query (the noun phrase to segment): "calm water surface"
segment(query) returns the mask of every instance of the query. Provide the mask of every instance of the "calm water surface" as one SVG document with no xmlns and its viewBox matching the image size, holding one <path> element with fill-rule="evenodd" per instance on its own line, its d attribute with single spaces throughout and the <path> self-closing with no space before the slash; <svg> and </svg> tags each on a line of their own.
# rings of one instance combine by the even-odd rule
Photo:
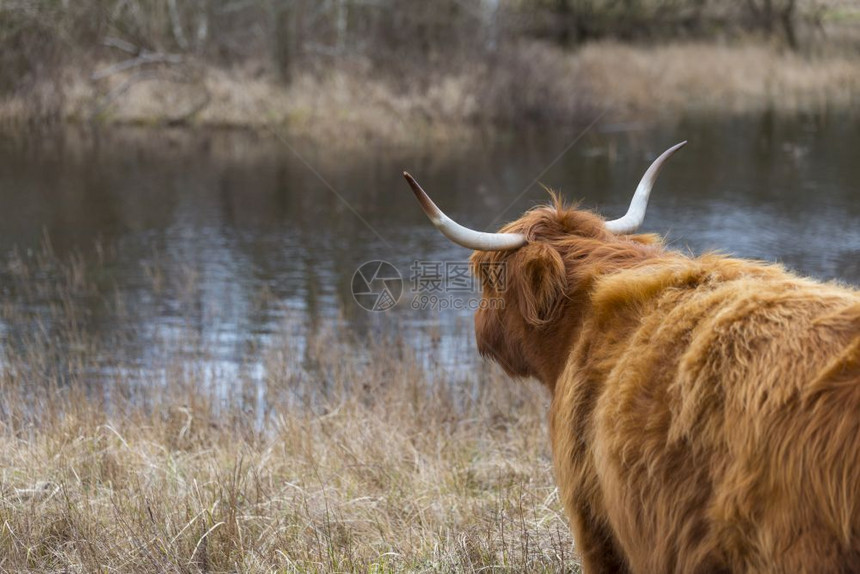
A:
<svg viewBox="0 0 860 574">
<path fill-rule="evenodd" d="M 104 131 L 0 132 L 0 253 L 34 258 L 47 235 L 59 258 L 79 257 L 87 268 L 98 268 L 97 292 L 78 304 L 92 305 L 82 320 L 84 330 L 142 373 L 165 353 L 180 353 L 184 344 L 205 345 L 222 369 L 247 361 L 248 350 L 287 334 L 300 346 L 308 332 L 327 327 L 373 338 L 398 330 L 428 363 L 467 370 L 476 361 L 469 305 L 478 294 L 460 291 L 443 295 L 462 309 L 414 310 L 410 278 L 413 261 L 463 263 L 470 253 L 446 241 L 428 223 L 399 173 L 409 169 L 450 216 L 477 229 L 494 229 L 547 197 L 541 183 L 612 218 L 623 214 L 640 175 L 661 151 L 682 139 L 690 142 L 665 168 L 654 191 L 643 231 L 663 233 L 675 248 L 697 253 L 713 250 L 782 263 L 803 274 L 860 285 L 860 125 L 839 117 L 781 119 L 769 115 L 729 120 L 685 120 L 670 126 L 603 125 L 572 143 L 579 133 L 521 132 L 417 152 L 392 153 L 368 149 L 348 154 L 248 134 L 127 129 Z M 405 291 L 397 306 L 383 313 L 366 312 L 354 302 L 350 289 L 356 268 L 368 260 L 390 261 L 405 278 Z M 22 296 L 10 284 L 11 264 L 2 271 L 5 304 L 29 306 L 26 322 L 7 319 L 2 332 L 8 343 L 36 327 L 40 311 L 60 302 Z M 128 312 L 119 317 L 105 299 L 123 299 Z M 97 256 L 96 244 L 111 254 L 106 263 Z"/>
</svg>

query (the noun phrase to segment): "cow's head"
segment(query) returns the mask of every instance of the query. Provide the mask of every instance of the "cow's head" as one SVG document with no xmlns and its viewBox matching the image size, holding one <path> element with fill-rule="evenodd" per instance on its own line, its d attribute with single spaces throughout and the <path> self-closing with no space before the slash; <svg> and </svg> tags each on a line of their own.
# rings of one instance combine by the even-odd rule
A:
<svg viewBox="0 0 860 574">
<path fill-rule="evenodd" d="M 589 288 L 599 276 L 644 260 L 658 248 L 651 237 L 630 235 L 642 224 L 650 192 L 663 163 L 687 142 L 682 142 L 669 149 L 653 162 L 641 180 L 626 216 L 609 222 L 593 212 L 566 207 L 557 195 L 552 204 L 533 209 L 495 233 L 480 232 L 459 225 L 442 212 L 409 174 L 403 173 L 425 212 L 437 228 L 452 241 L 475 251 L 471 258 L 473 271 L 481 279 L 484 301 L 475 317 L 476 335 L 479 352 L 496 360 L 510 375 L 536 377 L 552 388 L 562 369 L 580 321 Z"/>
</svg>

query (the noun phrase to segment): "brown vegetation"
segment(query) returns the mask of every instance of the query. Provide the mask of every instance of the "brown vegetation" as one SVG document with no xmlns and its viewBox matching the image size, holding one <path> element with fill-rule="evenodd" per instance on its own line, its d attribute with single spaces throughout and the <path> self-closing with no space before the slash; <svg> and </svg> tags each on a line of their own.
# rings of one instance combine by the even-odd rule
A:
<svg viewBox="0 0 860 574">
<path fill-rule="evenodd" d="M 164 349 L 154 349 L 150 362 L 142 365 L 120 359 L 119 342 L 99 342 L 86 335 L 83 298 L 100 298 L 118 319 L 132 306 L 98 283 L 110 262 L 109 249 L 59 262 L 49 251 L 9 258 L 5 271 L 10 296 L 1 310 L 4 324 L 23 327 L 6 331 L 0 373 L 0 572 L 264 572 L 522 571 L 543 572 L 576 571 L 576 562 L 551 475 L 545 428 L 547 398 L 541 388 L 511 383 L 492 367 L 469 380 L 449 380 L 440 368 L 419 366 L 406 345 L 394 337 L 370 344 L 343 338 L 336 327 L 318 329 L 303 346 L 288 336 L 295 325 L 287 321 L 281 337 L 247 357 L 248 368 L 232 374 L 221 370 L 204 344 L 166 361 L 175 339 L 164 333 Z M 153 298 L 166 278 L 160 269 L 149 268 Z M 195 338 L 193 326 L 177 336 L 186 342 Z M 261 365 L 262 373 L 252 374 L 251 363 Z"/>
<path fill-rule="evenodd" d="M 860 98 L 860 58 L 836 54 L 824 58 L 808 57 L 758 44 L 722 45 L 691 43 L 667 45 L 644 50 L 620 44 L 601 44 L 584 47 L 576 59 L 576 76 L 588 78 L 592 93 L 603 95 L 602 101 L 630 117 L 647 117 L 683 112 L 730 113 L 772 111 L 787 113 L 853 109 Z"/>
<path fill-rule="evenodd" d="M 618 120 L 695 111 L 802 110 L 849 107 L 860 94 L 860 64 L 856 58 L 858 13 L 838 2 L 638 0 L 634 2 L 579 0 L 484 3 L 451 0 L 433 4 L 390 1 L 370 4 L 349 2 L 230 3 L 135 0 L 131 2 L 36 3 L 13 0 L 0 8 L 0 118 L 122 123 L 248 127 L 274 126 L 324 142 L 364 142 L 376 140 L 400 145 L 416 139 L 453 139 L 475 125 L 583 121 L 608 108 Z"/>
<path fill-rule="evenodd" d="M 0 119 L 9 122 L 32 117 L 36 108 L 67 121 L 154 125 L 178 125 L 273 129 L 330 145 L 353 146 L 368 143 L 402 145 L 467 137 L 475 126 L 584 121 L 606 110 L 615 121 L 670 118 L 689 113 L 737 113 L 771 111 L 786 113 L 852 110 L 860 97 L 860 60 L 839 54 L 826 58 L 805 57 L 755 43 L 735 46 L 691 43 L 639 48 L 613 42 L 592 44 L 573 54 L 542 44 L 527 44 L 512 52 L 504 66 L 494 70 L 479 64 L 472 73 L 433 75 L 428 87 L 395 88 L 390 81 L 370 77 L 353 69 L 332 70 L 325 74 L 302 74 L 286 87 L 266 76 L 257 76 L 241 69 L 229 71 L 200 64 L 194 66 L 194 81 L 158 75 L 132 81 L 128 75 L 117 74 L 98 88 L 74 71 L 65 72 L 61 85 L 44 83 L 25 95 L 10 97 L 0 104 Z"/>
</svg>

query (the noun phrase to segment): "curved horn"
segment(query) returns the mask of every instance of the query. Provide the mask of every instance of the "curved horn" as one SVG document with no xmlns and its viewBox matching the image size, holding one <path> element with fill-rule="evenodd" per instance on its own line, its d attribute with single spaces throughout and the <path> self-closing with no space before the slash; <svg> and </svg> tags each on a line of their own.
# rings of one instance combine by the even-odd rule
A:
<svg viewBox="0 0 860 574">
<path fill-rule="evenodd" d="M 516 249 L 524 245 L 528 240 L 522 234 L 508 233 L 491 233 L 476 231 L 460 225 L 446 216 L 434 203 L 410 174 L 404 172 L 403 174 L 418 200 L 423 210 L 437 229 L 450 240 L 466 248 L 483 251 L 499 251 Z"/>
<path fill-rule="evenodd" d="M 636 190 L 627 213 L 621 218 L 606 222 L 606 228 L 610 231 L 617 234 L 625 234 L 635 232 L 643 222 L 650 193 L 657 176 L 666 160 L 688 142 L 684 141 L 673 146 L 667 150 L 654 161 L 643 176 Z"/>
</svg>

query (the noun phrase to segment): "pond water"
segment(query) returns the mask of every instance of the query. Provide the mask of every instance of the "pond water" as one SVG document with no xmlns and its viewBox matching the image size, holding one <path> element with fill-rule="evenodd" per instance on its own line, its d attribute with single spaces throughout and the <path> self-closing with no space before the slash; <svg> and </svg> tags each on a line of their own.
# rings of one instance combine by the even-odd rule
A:
<svg viewBox="0 0 860 574">
<path fill-rule="evenodd" d="M 348 153 L 307 146 L 268 134 L 127 129 L 0 132 L 0 253 L 8 254 L 1 276 L 5 306 L 30 306 L 24 315 L 5 313 L 4 337 L 20 339 L 60 297 L 47 289 L 41 299 L 12 286 L 16 258 L 36 258 L 47 236 L 59 260 L 78 257 L 88 269 L 98 266 L 96 290 L 76 303 L 85 307 L 80 327 L 95 340 L 120 341 L 111 351 L 143 372 L 166 348 L 173 352 L 189 340 L 202 341 L 221 365 L 246 360 L 248 348 L 283 335 L 287 328 L 299 345 L 309 331 L 327 326 L 375 339 L 396 329 L 427 360 L 453 369 L 468 368 L 477 361 L 471 324 L 472 306 L 479 296 L 460 281 L 438 298 L 455 309 L 415 309 L 415 298 L 433 287 L 424 281 L 437 263 L 449 279 L 470 252 L 449 243 L 429 225 L 400 174 L 408 169 L 451 217 L 474 228 L 493 230 L 547 197 L 541 183 L 612 218 L 623 214 L 640 175 L 662 150 L 683 139 L 690 143 L 667 163 L 654 191 L 643 231 L 662 233 L 675 248 L 696 253 L 711 250 L 782 263 L 803 274 L 860 285 L 860 124 L 835 115 L 785 119 L 766 114 L 758 117 L 680 120 L 668 125 L 601 125 L 590 130 L 532 131 L 480 137 L 441 148 L 398 152 L 369 149 Z M 365 311 L 351 295 L 356 268 L 373 259 L 390 262 L 405 279 L 399 304 L 384 312 Z M 124 299 L 127 312 L 120 315 L 104 300 Z M 154 343 L 172 333 L 171 345 Z M 98 254 L 111 252 L 108 263 Z"/>
</svg>

